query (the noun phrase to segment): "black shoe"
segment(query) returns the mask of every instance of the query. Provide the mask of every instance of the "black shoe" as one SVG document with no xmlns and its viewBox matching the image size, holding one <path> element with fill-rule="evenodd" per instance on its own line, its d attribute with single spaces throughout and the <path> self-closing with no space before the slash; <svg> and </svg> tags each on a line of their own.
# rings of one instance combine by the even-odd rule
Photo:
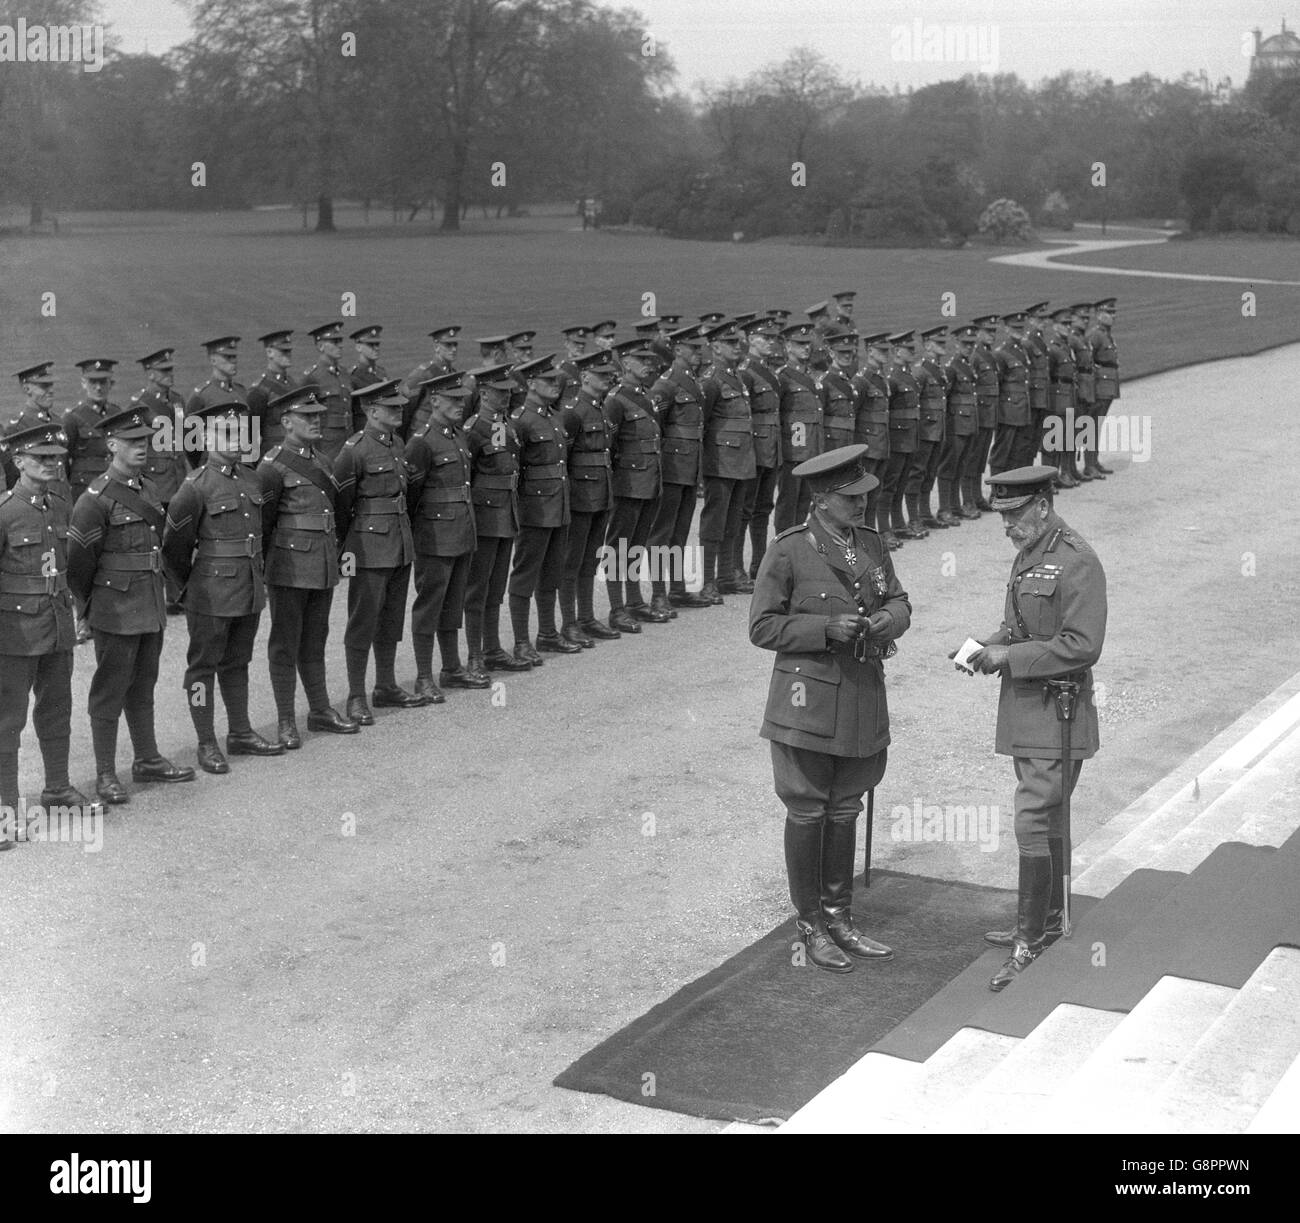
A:
<svg viewBox="0 0 1300 1223">
<path fill-rule="evenodd" d="M 967 505 L 961 507 L 955 511 L 958 517 L 968 520 L 975 520 L 981 518 L 982 514 L 979 510 L 971 506 Z"/>
<path fill-rule="evenodd" d="M 297 750 L 301 748 L 301 738 L 297 727 L 295 717 L 278 718 L 278 741 L 287 750 Z"/>
<path fill-rule="evenodd" d="M 644 603 L 630 604 L 626 610 L 635 619 L 647 623 L 667 623 L 670 618 L 669 613 L 657 611 Z"/>
<path fill-rule="evenodd" d="M 526 659 L 522 659 L 509 653 L 502 648 L 498 648 L 487 653 L 483 658 L 483 664 L 489 671 L 500 670 L 514 672 L 531 670 L 532 664 Z"/>
<path fill-rule="evenodd" d="M 708 599 L 711 605 L 724 605 L 724 599 L 718 583 L 713 581 L 705 583 L 701 591 L 701 597 Z"/>
<path fill-rule="evenodd" d="M 925 528 L 929 531 L 945 529 L 951 525 L 959 525 L 957 522 L 949 523 L 934 515 L 925 515 L 920 519 L 921 526 Z"/>
<path fill-rule="evenodd" d="M 929 532 L 911 524 L 906 524 L 894 530 L 896 537 L 902 540 L 917 540 L 927 538 Z"/>
<path fill-rule="evenodd" d="M 1104 466 L 1099 460 L 1094 462 L 1093 467 L 1104 476 L 1114 474 L 1114 470 Z"/>
<path fill-rule="evenodd" d="M 1059 488 L 1064 488 L 1068 489 L 1077 487 L 1079 483 L 1069 472 L 1062 470 L 1058 470 L 1055 476 L 1055 480 Z"/>
<path fill-rule="evenodd" d="M 571 642 L 559 632 L 552 634 L 539 634 L 536 641 L 536 647 L 537 651 L 564 654 L 580 653 L 582 649 L 581 645 Z"/>
<path fill-rule="evenodd" d="M 226 752 L 230 755 L 248 755 L 266 757 L 284 755 L 287 748 L 281 743 L 271 743 L 255 731 L 251 730 L 228 734 L 226 740 Z"/>
<path fill-rule="evenodd" d="M 851 956 L 860 959 L 882 962 L 893 958 L 893 952 L 891 948 L 865 936 L 853 926 L 851 912 L 847 909 L 833 909 L 825 911 L 825 923 L 827 932 L 838 947 Z"/>
<path fill-rule="evenodd" d="M 678 613 L 674 608 L 666 593 L 653 595 L 651 602 L 651 610 L 662 614 L 670 619 L 678 619 Z"/>
<path fill-rule="evenodd" d="M 115 772 L 104 772 L 97 775 L 96 793 L 104 802 L 113 805 L 121 805 L 130 802 L 129 797 L 126 791 Z"/>
<path fill-rule="evenodd" d="M 727 585 L 734 586 L 735 590 L 729 593 L 749 594 L 754 590 L 754 582 L 740 569 L 736 569 L 728 580 Z M 719 585 L 724 594 L 729 592 L 720 580 Z"/>
<path fill-rule="evenodd" d="M 417 676 L 414 688 L 414 696 L 419 699 L 421 705 L 445 703 L 446 698 L 440 687 L 436 684 L 431 676 Z"/>
<path fill-rule="evenodd" d="M 944 527 L 957 527 L 961 525 L 962 519 L 957 514 L 950 510 L 945 509 L 940 511 L 937 516 L 936 521 Z"/>
<path fill-rule="evenodd" d="M 579 621 L 577 628 L 590 637 L 599 640 L 615 640 L 622 636 L 621 632 L 597 620 Z"/>
<path fill-rule="evenodd" d="M 990 979 L 989 987 L 992 992 L 999 992 L 1012 982 L 1031 964 L 1041 955 L 1044 945 L 1042 941 L 1031 944 L 1017 937 L 1012 946 L 1012 953 L 994 976 Z"/>
<path fill-rule="evenodd" d="M 544 660 L 539 652 L 534 648 L 530 642 L 517 642 L 514 647 L 514 657 L 519 660 L 528 662 L 534 668 L 544 666 Z"/>
<path fill-rule="evenodd" d="M 830 936 L 821 920 L 810 922 L 798 919 L 796 925 L 804 943 L 809 961 L 818 967 L 836 973 L 847 973 L 853 971 L 855 967 L 854 961 L 842 950 Z"/>
<path fill-rule="evenodd" d="M 474 668 L 472 658 L 469 666 L 459 666 L 453 670 L 444 669 L 440 672 L 439 683 L 444 688 L 453 687 L 467 689 L 485 689 L 491 687 L 491 679 L 479 669 Z"/>
<path fill-rule="evenodd" d="M 1086 467 L 1082 469 L 1077 468 L 1070 473 L 1079 483 L 1090 482 L 1095 478 Z"/>
<path fill-rule="evenodd" d="M 422 698 L 396 685 L 391 687 L 381 687 L 377 686 L 372 690 L 371 699 L 372 705 L 376 708 L 394 708 L 405 709 L 421 707 L 425 702 Z"/>
<path fill-rule="evenodd" d="M 681 608 L 701 608 L 713 606 L 713 601 L 699 593 L 680 591 L 678 592 L 669 592 L 668 601 L 671 606 Z"/>
<path fill-rule="evenodd" d="M 594 648 L 595 640 L 575 624 L 565 625 L 561 630 L 561 636 L 567 641 L 584 649 Z"/>
<path fill-rule="evenodd" d="M 617 630 L 621 633 L 640 634 L 643 630 L 626 608 L 619 608 L 612 611 L 609 617 L 610 628 Z"/>
<path fill-rule="evenodd" d="M 975 508 L 982 513 L 989 513 L 993 512 L 993 508 L 990 502 L 985 497 L 977 497 L 974 503 Z"/>
<path fill-rule="evenodd" d="M 148 760 L 138 760 L 133 763 L 132 770 L 133 781 L 139 783 L 177 783 L 193 781 L 196 777 L 195 771 L 188 767 L 177 766 L 165 757 L 158 755 Z"/>
<path fill-rule="evenodd" d="M 1063 913 L 1059 910 L 1048 912 L 1044 927 L 1043 942 L 1044 947 L 1050 947 L 1063 936 Z M 992 946 L 1008 948 L 1013 947 L 1019 932 L 1015 927 L 1007 930 L 987 931 L 983 937 L 985 942 Z"/>
<path fill-rule="evenodd" d="M 322 709 L 309 711 L 307 721 L 308 731 L 340 734 L 355 734 L 360 732 L 360 722 L 340 716 L 331 706 Z"/>
<path fill-rule="evenodd" d="M 360 726 L 373 726 L 375 721 L 372 711 L 363 696 L 349 696 L 345 705 L 346 720 L 353 722 Z"/>
<path fill-rule="evenodd" d="M 1093 480 L 1099 480 L 1104 481 L 1107 475 L 1102 472 L 1100 467 L 1094 464 L 1086 465 L 1082 474 Z"/>
<path fill-rule="evenodd" d="M 56 790 L 46 789 L 42 791 L 40 802 L 47 810 L 52 807 L 76 807 L 84 810 L 91 805 L 87 797 L 75 787 L 70 784 L 65 787 Z"/>
<path fill-rule="evenodd" d="M 230 772 L 229 764 L 216 742 L 207 742 L 198 744 L 197 753 L 197 760 L 199 765 L 204 771 L 214 774 L 226 774 Z"/>
</svg>

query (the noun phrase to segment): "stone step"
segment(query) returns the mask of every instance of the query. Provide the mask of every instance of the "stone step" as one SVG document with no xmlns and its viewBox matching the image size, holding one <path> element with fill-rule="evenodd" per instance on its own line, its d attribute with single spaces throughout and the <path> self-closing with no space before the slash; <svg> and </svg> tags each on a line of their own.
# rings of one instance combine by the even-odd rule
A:
<svg viewBox="0 0 1300 1223">
<path fill-rule="evenodd" d="M 1236 989 L 1166 976 L 1159 981 L 1038 1112 L 1038 1129 L 1054 1133 L 1120 1133 L 1129 1131 L 1132 1118 L 1141 1112 L 1149 1098 L 1159 1090 L 1237 995 Z"/>
<path fill-rule="evenodd" d="M 790 1117 L 779 1129 L 779 1133 L 853 1133 L 864 1101 L 873 1100 L 884 1106 L 892 1096 L 910 1091 L 923 1074 L 923 1064 L 879 1053 L 869 1052 Z"/>
<path fill-rule="evenodd" d="M 1248 1134 L 1276 1133 L 1295 1134 L 1300 1133 L 1300 1057 L 1296 1057 L 1259 1111 L 1246 1128 Z"/>
</svg>

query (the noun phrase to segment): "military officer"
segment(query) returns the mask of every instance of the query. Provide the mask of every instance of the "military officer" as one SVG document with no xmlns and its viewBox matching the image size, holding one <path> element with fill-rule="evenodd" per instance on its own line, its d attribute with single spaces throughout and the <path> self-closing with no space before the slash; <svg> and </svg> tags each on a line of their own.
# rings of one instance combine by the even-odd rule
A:
<svg viewBox="0 0 1300 1223">
<path fill-rule="evenodd" d="M 566 409 L 571 406 L 579 394 L 581 381 L 576 364 L 577 359 L 586 353 L 586 343 L 590 333 L 586 325 L 572 325 L 561 330 L 565 349 L 565 357 L 560 364 L 561 407 Z"/>
<path fill-rule="evenodd" d="M 809 352 L 804 364 L 816 375 L 825 371 L 831 364 L 830 352 L 825 342 L 825 337 L 832 324 L 829 300 L 817 302 L 805 309 L 811 331 L 809 335 Z M 778 531 L 782 529 L 778 524 Z"/>
<path fill-rule="evenodd" d="M 259 456 L 263 456 L 283 440 L 282 414 L 270 408 L 271 402 L 289 393 L 295 386 L 290 370 L 292 363 L 292 331 L 283 329 L 264 334 L 257 338 L 265 353 L 266 369 L 247 394 L 252 420 L 257 423 L 260 436 Z"/>
<path fill-rule="evenodd" d="M 595 349 L 612 350 L 616 344 L 617 321 L 607 319 L 598 322 L 590 327 L 590 338 Z"/>
<path fill-rule="evenodd" d="M 460 325 L 451 325 L 433 330 L 428 335 L 433 341 L 433 357 L 415 367 L 400 384 L 398 390 L 407 400 L 402 431 L 403 438 L 409 437 L 426 423 L 428 416 L 426 388 L 430 379 L 454 372 L 458 353 Z"/>
<path fill-rule="evenodd" d="M 16 414 L 5 422 L 5 430 L 12 428 L 21 420 L 25 425 L 53 425 L 57 431 L 63 431 L 63 424 L 54 415 L 54 390 L 53 361 L 43 361 L 18 371 L 16 376 L 24 393 L 25 401 Z M 68 504 L 70 510 L 73 503 L 68 479 L 66 449 L 64 456 L 55 456 L 57 475 L 46 487 Z M 6 450 L 4 459 L 5 487 L 12 487 L 20 478 L 13 452 Z"/>
<path fill-rule="evenodd" d="M 614 558 L 613 575 L 606 578 L 611 627 L 624 632 L 636 632 L 636 622 L 668 623 L 670 614 L 646 604 L 641 585 L 642 571 L 648 567 L 646 550 L 662 491 L 661 431 L 655 407 L 648 393 L 654 369 L 654 355 L 645 342 L 637 338 L 620 344 L 614 349 L 622 366 L 622 378 L 607 397 L 603 409 L 610 428 L 611 463 L 614 500 L 606 532 L 606 555 Z"/>
<path fill-rule="evenodd" d="M 349 372 L 349 383 L 353 392 L 376 383 L 388 381 L 388 375 L 379 362 L 383 326 L 379 325 L 369 325 L 352 332 L 349 337 L 355 344 L 357 360 Z"/>
<path fill-rule="evenodd" d="M 971 360 L 976 375 L 976 396 L 978 429 L 974 444 L 968 451 L 961 474 L 962 484 L 962 499 L 966 508 L 988 513 L 992 507 L 983 494 L 982 475 L 988 464 L 998 420 L 999 384 L 998 367 L 993 348 L 1000 316 L 986 315 L 974 319 L 977 340 Z"/>
<path fill-rule="evenodd" d="M 41 805 L 84 808 L 88 801 L 70 782 L 68 769 L 72 696 L 71 679 L 76 636 L 66 554 L 70 506 L 51 490 L 66 452 L 66 436 L 55 421 L 32 425 L 21 419 L 9 428 L 3 437 L 7 455 L 19 473 L 14 488 L 0 494 L 0 850 L 13 849 L 17 836 L 16 816 L 19 806 L 19 746 L 28 715 L 29 698 L 35 693 L 33 721 L 44 765 L 45 783 Z"/>
<path fill-rule="evenodd" d="M 1071 307 L 1070 328 L 1068 339 L 1075 365 L 1076 419 L 1084 436 L 1080 445 L 1084 451 L 1084 467 L 1079 469 L 1077 457 L 1077 446 L 1072 453 L 1073 463 L 1072 472 L 1080 482 L 1105 479 L 1105 474 L 1097 470 L 1092 460 L 1090 439 L 1087 431 L 1091 430 L 1094 441 L 1096 428 L 1095 361 L 1093 351 L 1086 337 L 1092 310 L 1092 303 L 1077 303 Z"/>
<path fill-rule="evenodd" d="M 946 526 L 960 525 L 961 520 L 979 518 L 979 511 L 971 504 L 962 505 L 963 486 L 960 477 L 967 462 L 967 454 L 976 441 L 978 431 L 977 376 L 972 361 L 978 332 L 972 325 L 955 330 L 952 334 L 956 349 L 945 364 L 945 376 L 948 389 L 945 431 L 937 469 L 940 508 L 937 519 Z"/>
<path fill-rule="evenodd" d="M 1074 473 L 1074 458 L 1076 370 L 1073 351 L 1069 342 L 1071 310 L 1066 306 L 1050 314 L 1050 334 L 1046 336 L 1049 367 L 1049 408 L 1045 416 L 1041 445 L 1044 461 L 1057 468 L 1057 485 L 1062 488 L 1074 488 L 1079 482 Z"/>
<path fill-rule="evenodd" d="M 1112 470 L 1100 463 L 1098 455 L 1099 432 L 1114 400 L 1120 397 L 1119 357 L 1112 330 L 1117 308 L 1117 298 L 1110 297 L 1096 302 L 1094 308 L 1094 321 L 1086 336 L 1093 353 L 1094 363 L 1095 403 L 1094 415 L 1096 423 L 1093 448 L 1086 462 L 1090 461 L 1093 468 L 1102 475 L 1114 474 Z"/>
<path fill-rule="evenodd" d="M 610 454 L 611 430 L 602 408 L 619 370 L 611 351 L 598 350 L 573 359 L 577 390 L 569 404 L 562 409 L 561 420 L 568 439 L 568 471 L 571 502 L 571 514 L 560 594 L 562 637 L 584 648 L 592 648 L 597 640 L 620 639 L 621 632 L 596 619 L 594 608 L 594 586 L 613 500 L 612 474 Z"/>
<path fill-rule="evenodd" d="M 1008 333 L 992 353 L 996 365 L 999 387 L 997 425 L 990 457 L 990 472 L 994 475 L 1023 466 L 1026 459 L 1032 457 L 1039 436 L 1034 432 L 1029 393 L 1030 356 L 1025 344 L 1026 313 L 1014 312 L 1002 317 Z"/>
<path fill-rule="evenodd" d="M 472 457 L 462 422 L 470 393 L 460 372 L 438 376 L 429 384 L 430 412 L 428 423 L 409 440 L 405 450 L 408 510 L 412 526 L 416 596 L 412 612 L 412 633 L 417 670 L 415 693 L 433 705 L 446 700 L 442 688 L 484 689 L 492 684 L 487 673 L 464 667 L 459 655 L 459 635 L 462 623 L 468 575 L 477 535 L 471 483 Z M 433 677 L 432 659 L 435 637 L 441 657 L 440 687 Z"/>
<path fill-rule="evenodd" d="M 747 483 L 756 480 L 755 444 L 749 395 L 739 368 L 742 335 L 732 322 L 725 321 L 702 332 L 711 345 L 711 365 L 701 384 L 702 394 L 704 504 L 699 529 L 704 571 L 701 594 L 715 605 L 723 604 L 723 584 L 733 593 L 742 590 L 735 569 L 728 570 L 738 552 L 744 494 Z"/>
<path fill-rule="evenodd" d="M 182 588 L 190 637 L 184 687 L 198 742 L 197 759 L 204 772 L 226 774 L 230 767 L 217 742 L 215 728 L 215 688 L 219 684 L 227 718 L 226 752 L 231 755 L 278 756 L 286 753 L 285 743 L 268 741 L 252 728 L 249 717 L 249 666 L 265 600 L 260 480 L 246 458 L 255 454 L 248 404 L 243 398 L 203 405 L 198 413 L 205 425 L 206 464 L 192 472 L 169 506 L 163 540 L 163 560 Z"/>
<path fill-rule="evenodd" d="M 68 475 L 73 505 L 93 480 L 107 469 L 110 459 L 105 438 L 101 429 L 104 420 L 121 409 L 109 401 L 109 393 L 114 383 L 115 359 L 98 358 L 77 362 L 81 374 L 83 397 L 63 418 L 63 431 L 67 434 Z"/>
<path fill-rule="evenodd" d="M 864 469 L 879 481 L 868 494 L 865 523 L 877 530 L 890 551 L 902 546 L 890 527 L 888 502 L 880 500 L 881 483 L 890 453 L 890 387 L 886 371 L 891 352 L 888 332 L 880 332 L 864 337 L 866 357 L 864 365 L 854 377 L 852 384 L 855 397 L 855 426 L 854 441 L 867 447 L 863 460 Z"/>
<path fill-rule="evenodd" d="M 697 325 L 672 332 L 672 364 L 651 389 L 650 398 L 656 410 L 661 433 L 661 455 L 662 491 L 649 537 L 652 560 L 652 609 L 676 619 L 678 607 L 696 608 L 713 606 L 711 600 L 686 591 L 685 553 L 695 510 L 697 485 L 701 477 L 703 426 L 702 408 L 703 392 L 697 377 L 704 344 Z"/>
<path fill-rule="evenodd" d="M 152 486 L 142 477 L 156 430 L 145 409 L 135 405 L 110 416 L 101 424 L 110 453 L 110 467 L 93 481 L 74 506 L 69 538 L 69 583 L 81 616 L 95 640 L 96 669 L 89 690 L 89 710 L 99 798 L 115 806 L 130 800 L 116 773 L 116 747 L 120 719 L 124 713 L 134 748 L 132 780 L 139 783 L 191 782 L 194 770 L 177 766 L 159 753 L 155 735 L 154 696 L 166 622 L 162 545 L 166 517 Z"/>
<path fill-rule="evenodd" d="M 758 576 L 750 610 L 749 635 L 754 645 L 777 652 L 761 735 L 770 741 L 776 793 L 786 807 L 785 852 L 791 897 L 809 960 L 827 971 L 850 972 L 858 960 L 888 960 L 893 951 L 854 929 L 851 910 L 857 816 L 863 807 L 862 795 L 883 779 L 890 739 L 882 660 L 897 651 L 893 642 L 909 628 L 911 609 L 881 537 L 862 524 L 866 496 L 876 481 L 860 467 L 867 447 L 857 444 L 825 453 L 800 465 L 799 477 L 809 481 L 813 502 L 809 518 L 779 535 L 768 550 Z"/>
<path fill-rule="evenodd" d="M 1028 379 L 1031 427 L 1021 439 L 1023 448 L 1016 458 L 1016 467 L 1034 463 L 1039 452 L 1045 426 L 1045 419 L 1051 407 L 1050 359 L 1048 355 L 1050 326 L 1048 302 L 1039 302 L 1026 309 L 1027 322 L 1023 344 L 1029 363 Z"/>
<path fill-rule="evenodd" d="M 579 653 L 583 647 L 559 635 L 555 622 L 555 606 L 563 574 L 568 530 L 571 519 L 565 431 L 557 411 L 559 395 L 559 369 L 552 354 L 515 367 L 513 372 L 525 388 L 525 402 L 510 416 L 521 448 L 518 499 L 520 527 L 507 589 L 514 640 L 514 658 L 539 668 L 544 662 L 539 649 L 557 653 Z M 529 638 L 530 602 L 536 598 L 540 634 L 536 648 Z"/>
<path fill-rule="evenodd" d="M 357 424 L 351 379 L 341 366 L 342 338 L 341 324 L 334 322 L 321 325 L 307 332 L 316 345 L 318 358 L 315 364 L 301 375 L 297 385 L 313 385 L 317 387 L 316 396 L 327 408 L 322 425 L 321 440 L 317 448 L 323 458 L 332 463 L 336 460 L 346 440 L 361 426 Z"/>
<path fill-rule="evenodd" d="M 889 403 L 890 426 L 889 453 L 881 480 L 879 502 L 881 509 L 888 507 L 894 540 L 899 541 L 925 538 L 929 533 L 914 519 L 909 523 L 903 514 L 907 472 L 919 443 L 920 417 L 920 391 L 912 367 L 915 351 L 915 332 L 907 331 L 888 337 L 893 360 L 886 373 L 890 396 Z"/>
<path fill-rule="evenodd" d="M 1053 504 L 1054 469 L 1041 465 L 1004 472 L 992 478 L 993 505 L 1002 515 L 1007 535 L 1018 551 L 1010 572 L 1002 623 L 969 661 L 974 671 L 1002 676 L 995 752 L 1013 757 L 1017 780 L 1015 827 L 1019 856 L 1018 916 L 1013 930 L 989 932 L 987 942 L 1012 949 L 1009 958 L 990 982 L 990 989 L 1001 990 L 1063 933 L 1064 877 L 1070 873 L 1064 850 L 1063 802 L 1064 784 L 1073 793 L 1083 761 L 1095 755 L 1099 742 L 1092 670 L 1102 651 L 1107 619 L 1106 577 L 1095 551 L 1056 514 Z M 1079 686 L 1071 739 L 1070 776 L 1064 777 L 1061 729 L 1049 680 L 1074 680 Z"/>
<path fill-rule="evenodd" d="M 953 524 L 943 522 L 934 516 L 931 495 L 946 430 L 948 376 L 943 361 L 947 326 L 937 326 L 921 333 L 923 356 L 916 373 L 920 402 L 920 420 L 917 449 L 913 454 L 906 477 L 906 493 L 910 519 L 926 530 L 943 529 Z"/>
<path fill-rule="evenodd" d="M 779 369 L 784 363 L 784 350 L 781 338 L 781 322 L 770 312 L 754 319 L 743 328 L 748 342 L 748 352 L 739 365 L 740 376 L 749 398 L 756 475 L 753 480 L 746 481 L 741 491 L 741 510 L 739 528 L 736 534 L 734 570 L 754 580 L 767 546 L 769 529 L 775 505 L 777 478 L 781 462 L 780 388 Z M 750 565 L 746 567 L 744 557 L 746 535 L 750 544 Z"/>
<path fill-rule="evenodd" d="M 208 381 L 195 389 L 186 403 L 186 417 L 203 418 L 206 408 L 215 404 L 239 400 L 248 403 L 248 389 L 235 378 L 238 367 L 238 336 L 223 336 L 204 342 L 203 346 L 208 355 L 211 373 Z M 186 452 L 191 468 L 202 467 L 206 457 L 203 451 L 192 448 Z"/>
<path fill-rule="evenodd" d="M 337 491 L 331 465 L 316 451 L 326 407 L 316 398 L 315 387 L 309 384 L 272 398 L 265 411 L 278 417 L 283 440 L 267 451 L 258 469 L 262 493 L 261 519 L 264 571 L 270 616 L 268 655 L 270 681 L 277 708 L 278 740 L 288 750 L 297 750 L 302 743 L 296 720 L 296 676 L 300 676 L 308 701 L 307 730 L 349 735 L 360 731 L 358 722 L 340 716 L 330 703 L 326 678 L 325 653 L 333 594 L 340 577 L 336 513 Z"/>
<path fill-rule="evenodd" d="M 698 321 L 702 334 L 706 334 L 707 331 L 721 324 L 727 316 L 722 311 L 709 311 L 699 316 Z"/>
<path fill-rule="evenodd" d="M 480 363 L 484 365 L 510 364 L 508 337 L 504 334 L 478 337 L 475 341 L 479 345 L 480 355 Z"/>
<path fill-rule="evenodd" d="M 831 298 L 835 302 L 838 314 L 833 321 L 836 326 L 843 330 L 851 331 L 855 330 L 853 315 L 855 305 L 856 291 L 848 290 L 834 293 Z"/>
<path fill-rule="evenodd" d="M 797 324 L 785 328 L 782 333 L 786 350 L 786 362 L 778 372 L 781 389 L 780 411 L 782 464 L 779 473 L 774 525 L 778 534 L 806 516 L 811 494 L 793 474 L 793 468 L 823 451 L 822 409 L 816 370 L 809 364 L 816 332 L 812 324 Z"/>
<path fill-rule="evenodd" d="M 342 545 L 341 557 L 350 572 L 347 627 L 344 640 L 349 693 L 344 715 L 364 726 L 374 725 L 374 715 L 366 700 L 366 675 L 372 647 L 377 673 L 372 694 L 373 706 L 404 709 L 424 706 L 425 699 L 400 687 L 395 676 L 396 648 L 402 637 L 414 549 L 406 495 L 407 476 L 403 442 L 397 433 L 406 401 L 397 391 L 397 379 L 359 390 L 356 395 L 366 415 L 366 428 L 348 438 L 333 464 L 334 478 L 339 490 L 337 504 L 338 529 Z"/>
<path fill-rule="evenodd" d="M 466 422 L 465 433 L 473 464 L 471 479 L 477 545 L 470 559 L 465 605 L 465 620 L 469 671 L 482 674 L 490 670 L 518 671 L 531 669 L 532 663 L 503 650 L 500 639 L 500 610 L 505 597 L 514 542 L 519 530 L 519 439 L 509 413 L 509 400 L 517 384 L 505 364 L 470 370 L 476 382 L 479 398 L 477 413 Z"/>
<path fill-rule="evenodd" d="M 827 333 L 827 342 L 832 362 L 831 367 L 817 379 L 822 403 L 824 447 L 829 450 L 853 444 L 856 425 L 856 400 L 852 380 L 856 373 L 857 332 L 836 328 Z"/>
</svg>

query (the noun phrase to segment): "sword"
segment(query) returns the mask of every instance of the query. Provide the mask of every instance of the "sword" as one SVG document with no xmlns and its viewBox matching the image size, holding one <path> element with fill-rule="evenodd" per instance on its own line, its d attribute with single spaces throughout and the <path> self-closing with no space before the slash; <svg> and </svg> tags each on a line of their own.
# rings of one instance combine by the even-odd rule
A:
<svg viewBox="0 0 1300 1223">
<path fill-rule="evenodd" d="M 1055 697 L 1057 715 L 1061 729 L 1062 797 L 1061 801 L 1063 832 L 1063 877 L 1062 926 L 1063 937 L 1070 938 L 1072 931 L 1070 896 L 1072 872 L 1071 811 L 1070 777 L 1072 769 L 1071 750 L 1071 727 L 1076 713 L 1079 682 L 1071 680 L 1049 680 L 1045 682 Z"/>
<path fill-rule="evenodd" d="M 866 825 L 865 832 L 864 883 L 864 888 L 869 888 L 872 850 L 872 841 L 874 806 L 874 788 L 867 791 Z"/>
</svg>

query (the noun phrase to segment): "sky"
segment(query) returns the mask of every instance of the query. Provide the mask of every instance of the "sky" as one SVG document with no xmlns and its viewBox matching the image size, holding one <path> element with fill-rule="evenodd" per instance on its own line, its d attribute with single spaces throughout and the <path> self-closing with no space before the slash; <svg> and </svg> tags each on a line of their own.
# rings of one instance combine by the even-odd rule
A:
<svg viewBox="0 0 1300 1223">
<path fill-rule="evenodd" d="M 793 47 L 807 44 L 825 56 L 848 81 L 906 88 L 959 77 L 969 71 L 1013 72 L 1030 83 L 1066 70 L 1093 71 L 1120 81 L 1145 72 L 1167 80 L 1204 69 L 1213 84 L 1228 76 L 1236 86 L 1245 82 L 1255 25 L 1267 36 L 1277 32 L 1286 13 L 1285 0 L 1176 0 L 834 0 L 637 0 L 626 5 L 646 17 L 648 32 L 673 56 L 683 90 L 743 77 L 769 63 L 780 62 Z M 180 0 L 100 0 L 104 19 L 122 39 L 123 50 L 161 52 L 188 37 L 188 15 Z M 1299 1 L 1287 27 L 1300 32 Z"/>
</svg>

